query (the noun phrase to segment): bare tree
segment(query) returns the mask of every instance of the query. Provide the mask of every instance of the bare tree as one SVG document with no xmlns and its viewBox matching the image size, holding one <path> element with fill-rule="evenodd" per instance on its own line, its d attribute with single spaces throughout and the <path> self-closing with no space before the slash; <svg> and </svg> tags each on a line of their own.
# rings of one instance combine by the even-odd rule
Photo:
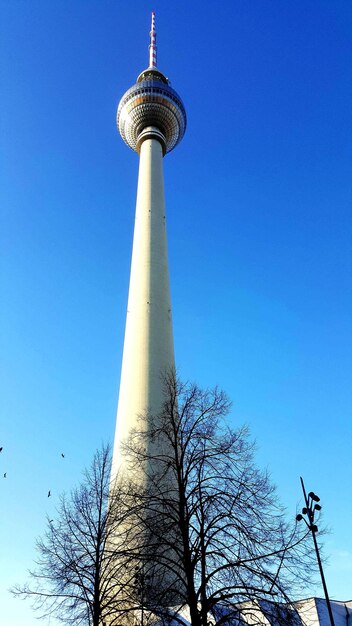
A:
<svg viewBox="0 0 352 626">
<path fill-rule="evenodd" d="M 48 527 L 43 537 L 38 540 L 36 545 L 38 556 L 35 569 L 30 572 L 30 583 L 12 589 L 13 594 L 33 599 L 33 606 L 42 618 L 52 614 L 64 623 L 91 626 L 114 626 L 121 623 L 122 617 L 126 612 L 139 609 L 139 597 L 135 574 L 136 563 L 134 551 L 125 547 L 130 544 L 133 528 L 129 522 L 129 515 L 133 513 L 133 505 L 130 501 L 121 479 L 114 490 L 110 490 L 111 454 L 108 446 L 97 451 L 89 469 L 85 471 L 83 481 L 68 497 L 62 495 L 58 510 L 57 521 L 48 520 Z"/>
<path fill-rule="evenodd" d="M 145 626 L 154 623 L 156 617 L 167 623 L 174 619 L 183 625 L 182 610 L 188 608 L 192 626 L 219 626 L 233 620 L 240 622 L 242 614 L 251 625 L 260 623 L 264 605 L 267 616 L 271 611 L 276 621 L 291 622 L 293 613 L 281 607 L 312 574 L 312 563 L 299 527 L 287 524 L 268 475 L 254 465 L 253 448 L 246 429 L 233 430 L 223 421 L 231 406 L 226 395 L 218 389 L 204 391 L 195 385 L 181 383 L 171 374 L 164 378 L 165 402 L 161 414 L 141 416 L 141 428 L 133 432 L 124 447 L 127 458 L 128 477 L 115 477 L 112 486 L 110 452 L 108 447 L 98 451 L 81 484 L 68 497 L 62 496 L 56 521 L 49 520 L 45 536 L 37 541 L 38 559 L 29 584 L 12 590 L 15 594 L 31 598 L 41 617 L 53 614 L 64 623 L 91 626 L 118 626 L 131 622 Z"/>
<path fill-rule="evenodd" d="M 218 626 L 240 615 L 239 610 L 246 611 L 254 624 L 264 602 L 268 613 L 271 606 L 277 617 L 286 612 L 277 610 L 281 603 L 287 603 L 294 593 L 312 576 L 313 564 L 304 536 L 295 524 L 288 524 L 267 473 L 257 468 L 253 458 L 253 447 L 246 428 L 233 430 L 223 421 L 230 408 L 228 397 L 218 389 L 202 391 L 197 385 L 180 383 L 172 373 L 164 378 L 165 402 L 160 415 L 141 417 L 141 421 L 148 420 L 148 429 L 143 425 L 133 433 L 125 447 L 125 452 L 133 462 L 136 473 L 145 472 L 147 489 L 134 495 L 139 502 L 136 513 L 139 519 L 141 567 L 148 578 L 149 589 L 144 592 L 145 606 L 162 616 L 177 619 L 182 606 L 188 606 L 192 626 L 207 626 L 210 621 Z M 174 598 L 174 611 L 170 611 L 170 598 Z M 160 572 L 164 573 L 164 584 L 160 584 Z M 157 585 L 152 581 L 157 571 Z"/>
</svg>

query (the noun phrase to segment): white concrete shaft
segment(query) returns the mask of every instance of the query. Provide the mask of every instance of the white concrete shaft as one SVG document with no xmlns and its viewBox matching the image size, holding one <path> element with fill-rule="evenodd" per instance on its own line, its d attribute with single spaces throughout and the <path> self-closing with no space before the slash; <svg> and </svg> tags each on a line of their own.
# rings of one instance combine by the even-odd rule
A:
<svg viewBox="0 0 352 626">
<path fill-rule="evenodd" d="M 138 417 L 148 411 L 154 415 L 161 409 L 163 401 L 161 376 L 174 367 L 174 353 L 166 234 L 162 147 L 158 140 L 151 138 L 143 141 L 141 146 L 133 248 L 123 356 L 113 457 L 113 477 L 123 462 L 119 447 L 133 427 L 137 425 Z"/>
</svg>

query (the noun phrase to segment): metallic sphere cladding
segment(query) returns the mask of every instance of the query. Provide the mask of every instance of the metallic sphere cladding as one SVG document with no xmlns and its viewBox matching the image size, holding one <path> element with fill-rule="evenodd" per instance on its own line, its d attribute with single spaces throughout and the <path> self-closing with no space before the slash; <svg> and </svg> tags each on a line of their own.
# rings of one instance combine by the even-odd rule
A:
<svg viewBox="0 0 352 626">
<path fill-rule="evenodd" d="M 170 152 L 181 140 L 186 130 L 186 113 L 182 101 L 176 92 L 170 85 L 166 77 L 156 68 L 148 68 L 140 74 L 136 83 L 124 95 L 119 104 L 117 112 L 117 126 L 122 138 L 134 151 L 139 152 L 138 136 L 148 127 L 156 127 L 165 138 L 164 153 Z"/>
</svg>

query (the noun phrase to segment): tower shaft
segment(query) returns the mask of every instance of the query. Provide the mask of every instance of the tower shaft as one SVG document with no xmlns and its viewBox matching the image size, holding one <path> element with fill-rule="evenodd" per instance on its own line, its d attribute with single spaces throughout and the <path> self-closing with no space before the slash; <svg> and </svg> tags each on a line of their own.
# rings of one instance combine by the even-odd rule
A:
<svg viewBox="0 0 352 626">
<path fill-rule="evenodd" d="M 164 74 L 156 66 L 156 42 L 155 17 L 152 13 L 148 67 L 140 73 L 134 85 L 127 90 L 119 102 L 117 113 L 117 127 L 125 143 L 138 154 L 140 159 L 130 283 L 114 447 L 112 463 L 112 493 L 120 478 L 132 481 L 132 495 L 136 487 L 142 499 L 142 508 L 134 518 L 134 505 L 131 510 L 132 518 L 122 525 L 127 532 L 127 546 L 132 548 L 136 557 L 137 570 L 148 577 L 148 599 L 144 594 L 142 601 L 150 605 L 158 597 L 163 604 L 174 605 L 179 599 L 179 558 L 177 548 L 181 539 L 177 527 L 170 527 L 170 520 L 164 525 L 164 507 L 160 494 L 166 493 L 169 501 L 177 491 L 176 475 L 169 466 L 163 463 L 162 456 L 168 453 L 172 459 L 172 448 L 167 436 L 142 436 L 153 430 L 154 418 L 162 412 L 166 400 L 163 379 L 175 369 L 167 249 L 163 171 L 163 156 L 175 148 L 185 133 L 187 120 L 184 105 Z M 123 446 L 135 429 L 142 434 L 139 440 L 142 459 L 133 467 L 136 457 L 132 446 L 126 453 Z M 162 523 L 158 530 L 155 526 L 158 518 Z M 152 505 L 149 509 L 147 500 L 150 496 Z M 136 528 L 142 533 L 135 536 Z"/>
<path fill-rule="evenodd" d="M 143 426 L 144 422 L 138 423 L 139 416 L 149 413 L 155 415 L 161 410 L 163 403 L 162 375 L 174 369 L 174 354 L 168 265 L 163 172 L 163 148 L 159 140 L 153 137 L 153 129 L 150 129 L 150 136 L 141 143 L 135 223 L 129 293 L 118 408 L 113 460 L 113 475 L 123 462 L 120 445 L 133 428 Z"/>
</svg>

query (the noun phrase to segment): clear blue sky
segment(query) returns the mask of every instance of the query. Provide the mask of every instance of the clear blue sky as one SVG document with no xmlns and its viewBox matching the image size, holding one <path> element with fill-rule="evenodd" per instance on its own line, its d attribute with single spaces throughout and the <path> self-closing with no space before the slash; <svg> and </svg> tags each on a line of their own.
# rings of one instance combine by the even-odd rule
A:
<svg viewBox="0 0 352 626">
<path fill-rule="evenodd" d="M 119 99 L 147 64 L 150 11 L 156 10 L 159 64 L 183 99 L 188 113 L 188 128 L 183 142 L 164 160 L 175 343 L 179 373 L 203 386 L 220 384 L 233 399 L 232 424 L 248 423 L 258 445 L 258 463 L 269 468 L 289 515 L 294 516 L 301 497 L 299 476 L 322 497 L 325 523 L 332 529 L 325 541 L 327 583 L 332 596 L 343 601 L 352 597 L 352 532 L 351 302 L 352 2 L 335 0 L 244 0 L 163 2 L 86 0 L 1 0 L 1 309 L 1 375 L 0 486 L 0 591 L 1 623 L 5 626 L 32 626 L 35 621 L 29 604 L 10 598 L 6 590 L 12 583 L 24 581 L 26 569 L 32 565 L 34 540 L 44 529 L 46 513 L 54 517 L 59 493 L 74 486 L 100 442 L 113 439 L 128 288 L 138 161 L 116 133 L 115 112 Z M 312 587 L 306 595 L 323 592 Z"/>
</svg>

